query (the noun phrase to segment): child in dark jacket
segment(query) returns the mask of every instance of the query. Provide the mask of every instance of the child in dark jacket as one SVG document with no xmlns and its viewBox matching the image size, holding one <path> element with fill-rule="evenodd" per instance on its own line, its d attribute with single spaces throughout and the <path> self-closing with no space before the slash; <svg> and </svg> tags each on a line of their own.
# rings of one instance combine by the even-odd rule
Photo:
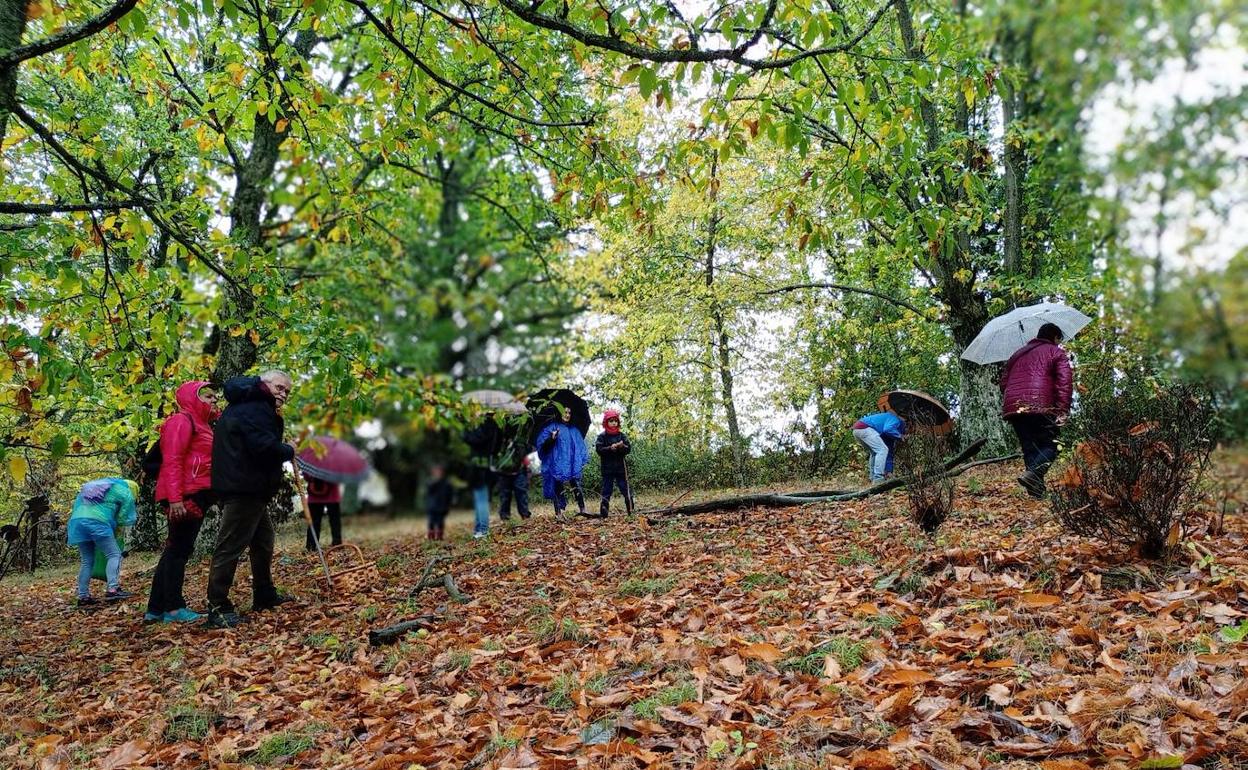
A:
<svg viewBox="0 0 1248 770">
<path fill-rule="evenodd" d="M 440 465 L 435 465 L 430 470 L 431 480 L 426 490 L 426 507 L 428 519 L 428 540 L 443 540 L 445 520 L 450 507 L 452 496 L 452 487 L 445 477 L 445 469 Z"/>
<path fill-rule="evenodd" d="M 621 431 L 619 411 L 607 410 L 604 415 L 603 424 L 604 431 L 597 436 L 595 448 L 601 462 L 602 487 L 601 491 L 600 518 L 606 518 L 609 512 L 609 505 L 615 486 L 621 492 L 628 515 L 633 515 L 633 502 L 629 485 L 625 457 L 631 450 L 631 446 L 626 435 Z"/>
</svg>

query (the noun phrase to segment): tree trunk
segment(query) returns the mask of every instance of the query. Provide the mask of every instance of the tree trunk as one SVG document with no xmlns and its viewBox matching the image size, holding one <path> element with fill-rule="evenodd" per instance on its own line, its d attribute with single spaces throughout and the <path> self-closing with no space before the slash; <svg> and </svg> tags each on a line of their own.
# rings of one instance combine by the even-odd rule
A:
<svg viewBox="0 0 1248 770">
<path fill-rule="evenodd" d="M 711 173 L 708 188 L 711 209 L 707 225 L 707 236 L 704 279 L 707 292 L 712 323 L 712 341 L 716 351 L 716 364 L 721 384 L 721 392 L 726 414 L 733 465 L 733 473 L 739 485 L 744 479 L 744 450 L 735 403 L 733 375 L 731 365 L 730 338 L 719 301 L 714 292 L 716 273 L 717 239 L 721 218 L 717 202 L 719 181 L 717 175 L 717 158 L 712 161 Z"/>
<path fill-rule="evenodd" d="M 1002 114 L 1004 129 L 1004 209 L 1003 213 L 1004 249 L 1004 268 L 1007 274 L 1018 274 L 1022 269 L 1022 229 L 1023 207 L 1022 180 L 1025 174 L 1024 166 L 1025 154 L 1020 138 L 1011 136 L 1012 129 L 1020 118 L 1019 97 L 1007 79 L 1002 81 Z"/>
<path fill-rule="evenodd" d="M 235 190 L 230 209 L 230 235 L 236 247 L 255 256 L 263 245 L 262 215 L 285 133 L 277 130 L 276 121 L 269 118 L 267 114 L 256 114 L 249 152 L 235 169 Z M 256 298 L 245 276 L 240 276 L 240 281 L 226 285 L 219 326 L 224 326 L 213 374 L 214 381 L 220 383 L 244 373 L 255 365 L 257 358 L 257 346 L 249 333 L 255 326 Z M 305 61 L 316 41 L 316 34 L 309 30 L 299 30 L 292 47 Z M 262 51 L 269 46 L 264 21 L 260 21 L 259 46 Z M 280 78 L 275 62 L 266 71 L 273 82 Z M 229 334 L 231 325 L 242 327 L 243 333 Z M 273 93 L 280 90 L 275 81 L 272 85 Z"/>
<path fill-rule="evenodd" d="M 1001 417 L 1001 394 L 997 379 L 997 365 L 984 366 L 960 359 L 959 411 L 958 422 L 959 434 L 964 443 L 972 436 L 985 438 L 990 453 L 1001 454 L 1014 448 L 1014 437 L 1008 426 Z"/>
<path fill-rule="evenodd" d="M 27 22 L 27 0 L 0 0 L 0 55 L 20 46 Z M 0 145 L 3 145 L 6 134 L 8 117 L 16 101 L 17 76 L 19 64 L 0 69 Z"/>
</svg>

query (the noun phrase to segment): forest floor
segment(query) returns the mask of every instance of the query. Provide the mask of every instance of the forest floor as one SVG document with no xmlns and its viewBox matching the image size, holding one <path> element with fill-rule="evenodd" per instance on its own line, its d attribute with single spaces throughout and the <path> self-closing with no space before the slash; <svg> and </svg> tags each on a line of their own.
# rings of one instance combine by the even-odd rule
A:
<svg viewBox="0 0 1248 770">
<path fill-rule="evenodd" d="M 1235 512 L 1219 534 L 1213 505 L 1192 511 L 1185 543 L 1168 562 L 1144 562 L 1119 548 L 1063 534 L 1046 507 L 1020 494 L 1012 465 L 977 469 L 958 480 L 957 512 L 932 539 L 908 520 L 903 493 L 849 503 L 690 517 L 555 521 L 547 513 L 473 542 L 460 522 L 447 544 L 427 543 L 419 519 L 347 527 L 381 571 L 381 582 L 368 593 L 321 595 L 317 561 L 302 551 L 296 531 L 284 535 L 275 568 L 279 583 L 301 599 L 229 631 L 143 623 L 141 599 L 86 614 L 72 609 L 72 567 L 6 585 L 0 596 L 0 767 L 85 768 L 213 768 L 275 766 L 322 768 L 815 768 L 1023 769 L 1248 767 L 1248 519 Z M 406 596 L 431 558 L 443 554 L 468 603 L 455 604 L 439 586 Z M 1212 502 L 1248 475 L 1248 454 L 1222 455 L 1210 484 Z M 389 646 L 369 647 L 367 631 L 426 614 L 429 627 Z M 188 571 L 188 599 L 201 606 L 206 569 L 202 563 Z M 145 562 L 127 560 L 131 589 L 139 589 Z M 244 566 L 235 585 L 244 607 L 250 578 Z"/>
</svg>

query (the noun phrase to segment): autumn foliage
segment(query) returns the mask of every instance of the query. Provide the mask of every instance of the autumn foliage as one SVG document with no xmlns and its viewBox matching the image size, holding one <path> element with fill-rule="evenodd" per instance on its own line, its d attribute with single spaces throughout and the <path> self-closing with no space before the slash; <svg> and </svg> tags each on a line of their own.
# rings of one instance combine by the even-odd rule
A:
<svg viewBox="0 0 1248 770">
<path fill-rule="evenodd" d="M 1215 441 L 1216 413 L 1210 394 L 1191 384 L 1144 381 L 1127 382 L 1123 387 L 1089 392 L 1081 399 L 1075 432 L 1081 436 L 1060 473 L 1055 476 L 1051 489 L 1052 507 L 1065 527 L 1076 534 L 1097 537 L 1109 543 L 1136 547 L 1146 558 L 1159 558 L 1180 536 L 1186 498 L 1204 473 Z"/>
</svg>

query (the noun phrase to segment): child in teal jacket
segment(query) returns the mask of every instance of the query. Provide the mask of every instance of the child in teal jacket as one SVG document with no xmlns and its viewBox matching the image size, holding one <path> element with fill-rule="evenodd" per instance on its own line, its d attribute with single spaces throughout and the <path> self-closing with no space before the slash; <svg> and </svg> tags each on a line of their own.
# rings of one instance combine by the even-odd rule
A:
<svg viewBox="0 0 1248 770">
<path fill-rule="evenodd" d="M 80 555 L 80 567 L 77 586 L 78 606 L 94 604 L 99 601 L 90 595 L 90 582 L 97 550 L 101 551 L 106 559 L 106 600 L 115 601 L 130 598 L 132 594 L 121 589 L 119 579 L 121 551 L 117 541 L 117 531 L 122 527 L 132 526 L 136 519 L 136 501 L 138 486 L 135 482 L 119 478 L 102 478 L 84 484 L 75 500 L 68 524 L 68 544 L 77 547 Z"/>
</svg>

